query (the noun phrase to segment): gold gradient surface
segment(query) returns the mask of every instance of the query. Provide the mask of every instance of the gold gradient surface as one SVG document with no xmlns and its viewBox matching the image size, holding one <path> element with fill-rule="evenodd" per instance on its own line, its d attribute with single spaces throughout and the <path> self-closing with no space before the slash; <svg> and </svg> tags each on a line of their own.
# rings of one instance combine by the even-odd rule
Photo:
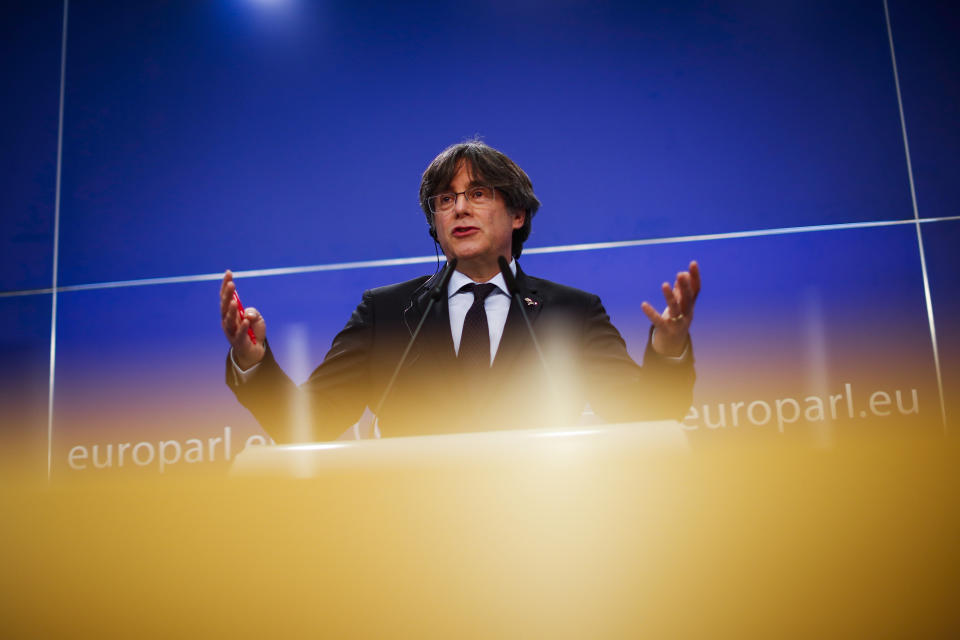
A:
<svg viewBox="0 0 960 640">
<path fill-rule="evenodd" d="M 400 444 L 394 457 L 375 441 L 352 464 L 301 465 L 299 472 L 182 477 L 109 475 L 46 486 L 11 477 L 0 491 L 2 570 L 0 577 L 0 637 L 552 637 L 947 637 L 960 632 L 955 605 L 960 594 L 957 447 L 953 440 L 897 434 L 850 437 L 828 450 L 770 442 L 691 449 L 652 443 L 613 426 L 551 437 L 532 437 L 529 432 L 499 433 L 488 447 L 473 434 L 433 436 L 421 448 Z"/>
</svg>

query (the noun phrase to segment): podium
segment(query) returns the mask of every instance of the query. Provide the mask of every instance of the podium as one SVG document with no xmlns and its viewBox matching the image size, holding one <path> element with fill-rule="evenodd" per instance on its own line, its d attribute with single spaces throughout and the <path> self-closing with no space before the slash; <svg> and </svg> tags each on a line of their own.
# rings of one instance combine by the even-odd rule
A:
<svg viewBox="0 0 960 640">
<path fill-rule="evenodd" d="M 689 446 L 684 427 L 678 421 L 652 421 L 583 427 L 550 428 L 388 438 L 287 445 L 250 445 L 236 457 L 231 469 L 234 476 L 312 477 L 355 470 L 364 473 L 403 469 L 466 469 L 493 464 L 512 464 L 533 466 L 566 462 L 573 464 L 589 460 L 598 460 L 610 454 L 647 456 L 671 452 L 688 452 Z"/>
<path fill-rule="evenodd" d="M 14 526 L 0 527 L 4 559 L 2 637 L 131 637 L 531 638 L 958 637 L 960 620 L 956 614 L 960 496 L 956 490 L 957 446 L 942 440 L 864 438 L 830 450 L 798 448 L 787 442 L 704 446 L 676 423 L 641 423 L 576 428 L 494 432 L 249 448 L 237 458 L 230 477 L 168 477 L 0 493 L 0 509 Z"/>
</svg>

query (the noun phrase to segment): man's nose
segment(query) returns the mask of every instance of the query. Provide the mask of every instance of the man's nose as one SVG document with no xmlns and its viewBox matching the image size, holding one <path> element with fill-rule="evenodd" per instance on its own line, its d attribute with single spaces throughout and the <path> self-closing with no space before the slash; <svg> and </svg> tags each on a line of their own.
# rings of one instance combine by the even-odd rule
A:
<svg viewBox="0 0 960 640">
<path fill-rule="evenodd" d="M 459 214 L 466 213 L 467 211 L 468 200 L 465 193 L 459 193 L 455 195 L 455 202 L 454 209 L 455 213 Z"/>
</svg>

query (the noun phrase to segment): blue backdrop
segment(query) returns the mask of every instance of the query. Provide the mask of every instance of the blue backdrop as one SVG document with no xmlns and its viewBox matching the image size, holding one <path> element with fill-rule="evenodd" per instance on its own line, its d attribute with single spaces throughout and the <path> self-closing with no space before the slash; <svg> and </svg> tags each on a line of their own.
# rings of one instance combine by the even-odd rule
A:
<svg viewBox="0 0 960 640">
<path fill-rule="evenodd" d="M 478 134 L 527 170 L 542 202 L 522 263 L 528 272 L 597 292 L 638 358 L 648 325 L 638 306 L 694 257 L 703 265 L 704 287 L 694 328 L 699 380 L 689 426 L 693 434 L 807 434 L 826 442 L 864 416 L 943 429 L 960 411 L 960 345 L 955 248 L 960 237 L 960 97 L 957 11 L 935 2 L 613 2 L 378 3 L 289 0 L 131 3 L 127 2 L 6 2 L 2 19 L 3 225 L 0 229 L 0 340 L 5 363 L 0 379 L 5 431 L 23 439 L 26 455 L 67 474 L 74 447 L 221 436 L 229 424 L 235 450 L 260 430 L 222 384 L 224 354 L 217 307 L 218 273 L 233 268 L 245 302 L 263 310 L 280 356 L 306 334 L 308 358 L 292 353 L 283 363 L 301 380 L 319 360 L 365 289 L 434 270 L 433 249 L 416 199 L 420 173 L 442 147 Z M 818 419 L 811 397 L 824 399 L 827 414 Z M 829 396 L 845 394 L 830 416 Z M 791 398 L 802 410 L 791 422 Z M 734 425 L 733 403 L 745 404 Z"/>
</svg>

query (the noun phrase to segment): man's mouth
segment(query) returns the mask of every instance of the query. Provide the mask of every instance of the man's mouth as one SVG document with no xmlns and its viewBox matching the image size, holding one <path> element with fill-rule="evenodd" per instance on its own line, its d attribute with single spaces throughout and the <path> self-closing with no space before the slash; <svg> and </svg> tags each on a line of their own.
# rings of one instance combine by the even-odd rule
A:
<svg viewBox="0 0 960 640">
<path fill-rule="evenodd" d="M 479 229 L 475 227 L 471 226 L 457 226 L 452 231 L 452 235 L 456 238 L 464 237 L 472 234 L 479 231 Z"/>
</svg>

